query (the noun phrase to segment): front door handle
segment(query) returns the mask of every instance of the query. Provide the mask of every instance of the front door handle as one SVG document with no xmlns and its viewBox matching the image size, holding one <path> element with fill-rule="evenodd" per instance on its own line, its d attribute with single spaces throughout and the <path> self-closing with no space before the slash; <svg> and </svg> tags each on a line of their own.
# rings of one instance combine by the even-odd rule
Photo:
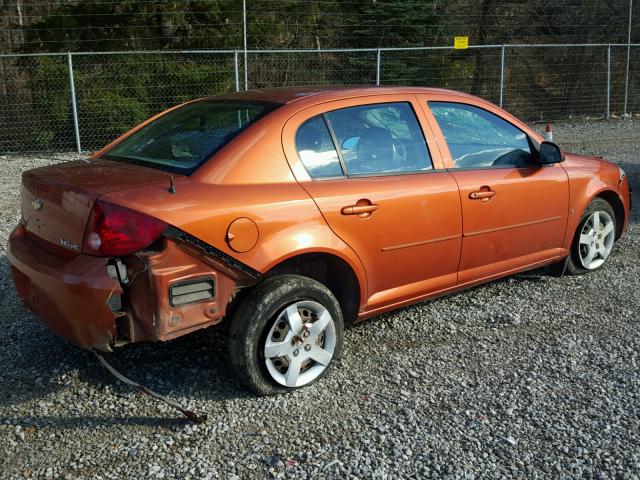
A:
<svg viewBox="0 0 640 480">
<path fill-rule="evenodd" d="M 357 215 L 362 218 L 366 218 L 370 216 L 375 211 L 379 209 L 379 206 L 370 202 L 369 200 L 363 199 L 358 201 L 355 205 L 346 206 L 341 209 L 341 213 L 344 215 Z"/>
<path fill-rule="evenodd" d="M 471 199 L 477 199 L 488 200 L 497 194 L 496 193 L 496 192 L 492 190 L 488 189 L 487 190 L 483 189 L 479 191 L 470 192 L 469 197 Z"/>
</svg>

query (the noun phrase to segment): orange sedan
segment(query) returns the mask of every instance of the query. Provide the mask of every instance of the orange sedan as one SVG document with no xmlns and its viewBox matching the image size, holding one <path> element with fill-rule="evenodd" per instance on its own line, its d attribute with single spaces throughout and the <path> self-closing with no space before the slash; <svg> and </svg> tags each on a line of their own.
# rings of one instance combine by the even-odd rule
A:
<svg viewBox="0 0 640 480">
<path fill-rule="evenodd" d="M 548 265 L 549 272 L 579 274 L 600 268 L 627 227 L 630 205 L 629 183 L 622 169 L 602 159 L 566 154 L 510 114 L 480 98 L 441 89 L 404 88 L 292 88 L 244 92 L 197 100 L 173 108 L 141 124 L 85 161 L 54 165 L 25 172 L 22 179 L 22 220 L 10 236 L 8 253 L 17 290 L 24 303 L 54 331 L 82 347 L 107 351 L 126 343 L 171 339 L 228 320 L 229 357 L 240 381 L 257 394 L 273 394 L 308 385 L 322 377 L 341 354 L 343 326 L 386 311 L 526 270 Z"/>
</svg>

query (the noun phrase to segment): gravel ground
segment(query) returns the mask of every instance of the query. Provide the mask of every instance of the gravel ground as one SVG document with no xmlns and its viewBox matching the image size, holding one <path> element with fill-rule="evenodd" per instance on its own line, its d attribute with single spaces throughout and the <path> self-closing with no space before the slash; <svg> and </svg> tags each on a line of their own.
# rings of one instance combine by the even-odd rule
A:
<svg viewBox="0 0 640 480">
<path fill-rule="evenodd" d="M 0 191 L 0 300 L 3 310 L 0 333 L 2 376 L 0 384 L 0 478 L 281 478 L 488 478 L 503 477 L 552 478 L 640 478 L 640 251 L 638 210 L 634 212 L 629 233 L 617 246 L 607 266 L 596 274 L 558 279 L 535 271 L 384 315 L 346 331 L 345 354 L 330 378 L 297 393 L 273 398 L 254 398 L 236 386 L 223 356 L 224 340 L 215 329 L 164 344 L 130 346 L 109 357 L 114 365 L 129 376 L 210 416 L 206 425 L 192 426 L 170 409 L 117 383 L 91 356 L 51 334 L 20 303 L 15 295 L 4 251 L 7 235 L 19 217 L 18 191 L 19 171 L 52 162 L 51 158 L 4 157 Z M 640 205 L 640 120 L 555 125 L 556 141 L 578 153 L 601 154 L 625 167 L 635 189 L 634 205 Z"/>
</svg>

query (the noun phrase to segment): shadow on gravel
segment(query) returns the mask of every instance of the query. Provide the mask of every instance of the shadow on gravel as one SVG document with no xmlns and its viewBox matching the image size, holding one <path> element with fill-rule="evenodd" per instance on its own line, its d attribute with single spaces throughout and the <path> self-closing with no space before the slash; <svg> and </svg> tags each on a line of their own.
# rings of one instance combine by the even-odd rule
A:
<svg viewBox="0 0 640 480">
<path fill-rule="evenodd" d="M 143 417 L 139 416 L 119 417 L 84 416 L 70 417 L 46 416 L 38 415 L 40 416 L 18 417 L 12 417 L 19 424 L 37 428 L 75 429 L 91 427 L 107 427 L 119 425 L 128 425 L 158 427 L 169 428 L 181 428 L 191 423 L 187 419 L 179 418 L 157 417 Z"/>
<path fill-rule="evenodd" d="M 102 367 L 92 353 L 81 349 L 52 333 L 32 314 L 23 306 L 14 289 L 8 260 L 3 254 L 0 258 L 1 287 L 0 297 L 3 313 L 0 334 L 0 362 L 3 366 L 3 380 L 0 384 L 0 407 L 27 403 L 47 398 L 54 392 L 62 391 L 74 403 L 99 400 L 106 388 L 110 394 L 130 394 L 132 390 L 118 381 Z M 225 357 L 226 345 L 220 328 L 215 327 L 165 343 L 128 345 L 104 356 L 121 373 L 151 389 L 175 399 L 218 401 L 249 396 L 232 377 Z M 137 417 L 36 417 L 37 422 L 52 422 L 68 428 L 85 425 L 92 421 L 101 424 L 122 424 L 131 423 L 164 426 L 182 425 L 182 416 L 176 412 L 177 419 Z M 153 401 L 142 396 L 144 402 Z M 104 414 L 112 413 L 105 409 Z"/>
<path fill-rule="evenodd" d="M 640 163 L 636 163 L 622 162 L 620 166 L 624 169 L 629 179 L 630 186 L 632 190 L 632 204 L 631 217 L 630 221 L 637 224 L 640 219 Z"/>
</svg>

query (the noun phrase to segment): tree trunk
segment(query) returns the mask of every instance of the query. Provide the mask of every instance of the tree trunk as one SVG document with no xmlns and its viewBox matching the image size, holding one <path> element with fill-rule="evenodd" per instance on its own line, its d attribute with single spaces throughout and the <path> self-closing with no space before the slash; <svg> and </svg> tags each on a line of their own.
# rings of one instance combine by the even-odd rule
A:
<svg viewBox="0 0 640 480">
<path fill-rule="evenodd" d="M 477 49 L 475 53 L 475 66 L 472 85 L 471 89 L 471 93 L 475 95 L 481 95 L 487 76 L 487 67 L 486 63 L 488 59 L 486 53 L 486 49 Z M 493 0 L 483 0 L 480 22 L 477 32 L 477 38 L 475 44 L 488 44 L 490 28 L 492 26 L 493 20 L 491 16 L 491 12 L 493 4 Z"/>
</svg>

